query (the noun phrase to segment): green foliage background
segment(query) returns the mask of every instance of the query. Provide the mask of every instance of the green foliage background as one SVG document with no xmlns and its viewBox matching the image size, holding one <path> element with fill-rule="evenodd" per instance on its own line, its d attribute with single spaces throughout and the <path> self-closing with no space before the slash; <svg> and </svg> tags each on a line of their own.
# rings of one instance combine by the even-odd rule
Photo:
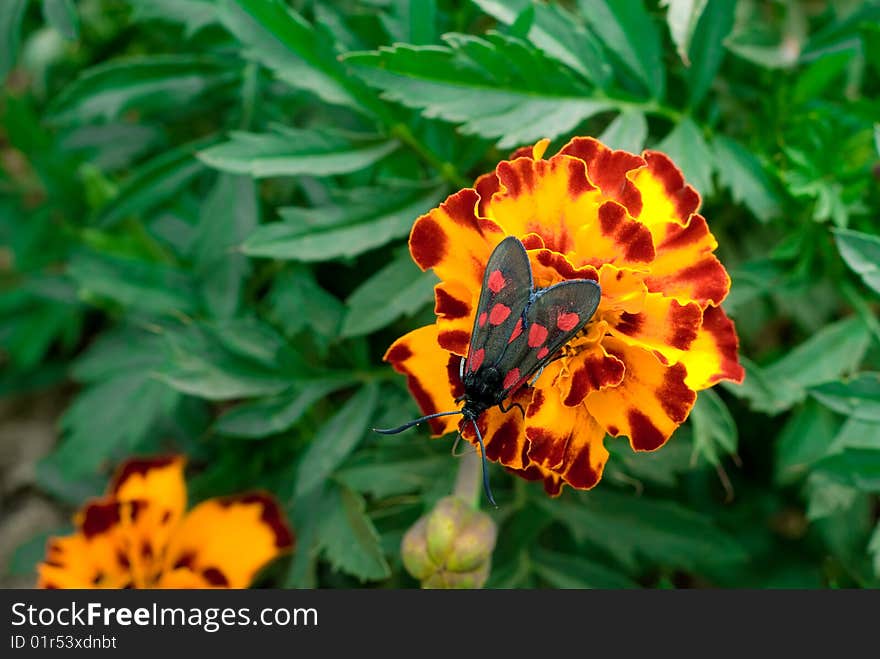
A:
<svg viewBox="0 0 880 659">
<path fill-rule="evenodd" d="M 299 551 L 266 571 L 258 584 L 285 587 L 413 587 L 399 560 L 404 530 L 452 487 L 456 464 L 447 441 L 428 441 L 424 429 L 389 438 L 371 434 L 370 426 L 395 425 L 418 413 L 402 382 L 380 358 L 395 337 L 432 320 L 432 275 L 418 272 L 404 247 L 411 221 L 522 145 L 550 136 L 551 152 L 573 135 L 595 135 L 617 149 L 660 148 L 671 155 L 703 197 L 703 209 L 734 282 L 725 307 L 737 322 L 747 380 L 702 393 L 691 417 L 661 452 L 635 456 L 623 440 L 606 440 L 613 457 L 598 488 L 549 500 L 540 488 L 492 467 L 499 534 L 490 587 L 876 587 L 880 581 L 880 321 L 880 219 L 878 213 L 880 2 L 571 0 L 557 3 L 526 0 L 4 0 L 0 5 L 0 243 L 0 394 L 10 396 L 72 380 L 77 389 L 60 423 L 60 442 L 38 469 L 39 487 L 71 508 L 100 493 L 113 466 L 133 454 L 175 450 L 189 455 L 191 500 L 258 487 L 275 492 L 297 530 Z M 20 548 L 12 569 L 30 570 L 42 551 L 42 537 Z"/>
</svg>

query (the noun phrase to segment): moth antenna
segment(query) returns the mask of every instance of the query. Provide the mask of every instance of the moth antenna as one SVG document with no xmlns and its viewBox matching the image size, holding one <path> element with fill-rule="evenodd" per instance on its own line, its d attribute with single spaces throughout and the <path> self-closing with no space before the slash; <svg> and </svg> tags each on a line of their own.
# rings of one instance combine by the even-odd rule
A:
<svg viewBox="0 0 880 659">
<path fill-rule="evenodd" d="M 498 508 L 491 491 L 488 475 L 487 460 L 483 439 L 475 419 L 471 418 L 471 421 L 474 427 L 481 451 L 482 463 L 482 470 L 484 490 L 490 503 L 496 508 Z"/>
<path fill-rule="evenodd" d="M 383 429 L 373 428 L 372 430 L 377 433 L 389 435 L 399 433 L 423 422 L 431 419 L 443 416 L 458 415 L 462 414 L 462 410 L 456 410 L 454 411 L 440 412 L 424 416 L 395 428 L 387 429 Z"/>
</svg>

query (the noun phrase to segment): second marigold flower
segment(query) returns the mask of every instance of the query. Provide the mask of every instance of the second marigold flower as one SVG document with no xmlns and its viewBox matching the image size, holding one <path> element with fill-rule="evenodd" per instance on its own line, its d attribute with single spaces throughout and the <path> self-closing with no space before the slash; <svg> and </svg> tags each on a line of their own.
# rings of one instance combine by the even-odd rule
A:
<svg viewBox="0 0 880 659">
<path fill-rule="evenodd" d="M 665 154 L 649 150 L 639 155 L 611 150 L 592 138 L 574 138 L 554 157 L 543 159 L 547 141 L 519 151 L 469 188 L 460 191 L 415 222 L 409 240 L 411 256 L 423 271 L 432 268 L 441 281 L 435 288 L 436 322 L 399 338 L 388 350 L 384 358 L 408 378 L 408 386 L 425 415 L 452 409 L 463 388 L 458 374 L 460 358 L 466 354 L 486 263 L 494 247 L 507 235 L 517 236 L 527 248 L 536 287 L 546 287 L 567 279 L 591 279 L 600 283 L 603 298 L 593 318 L 546 368 L 533 387 L 523 387 L 510 398 L 526 410 L 525 415 L 489 409 L 479 419 L 488 458 L 527 479 L 542 479 L 547 493 L 558 495 L 564 483 L 580 489 L 590 489 L 600 480 L 608 454 L 603 443 L 606 434 L 628 437 L 634 451 L 659 449 L 687 417 L 699 391 L 724 380 L 740 382 L 745 374 L 738 360 L 738 341 L 733 324 L 720 307 L 731 285 L 726 271 L 713 253 L 718 244 L 698 212 L 700 197 Z M 458 421 L 448 417 L 430 420 L 435 437 L 456 430 Z M 466 439 L 475 440 L 469 424 L 461 428 Z"/>
</svg>

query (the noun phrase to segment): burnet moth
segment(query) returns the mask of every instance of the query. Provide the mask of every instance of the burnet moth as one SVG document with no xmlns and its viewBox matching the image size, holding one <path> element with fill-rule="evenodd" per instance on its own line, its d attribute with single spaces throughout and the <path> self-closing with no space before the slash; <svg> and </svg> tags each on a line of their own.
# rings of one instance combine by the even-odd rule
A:
<svg viewBox="0 0 880 659">
<path fill-rule="evenodd" d="M 395 434 L 428 420 L 442 416 L 461 415 L 473 425 L 482 455 L 483 485 L 488 500 L 497 507 L 489 485 L 485 448 L 477 420 L 484 411 L 496 405 L 505 413 L 515 406 L 524 415 L 524 411 L 519 403 L 504 408 L 504 401 L 526 384 L 531 384 L 546 364 L 558 356 L 558 351 L 579 332 L 595 313 L 601 297 L 600 285 L 592 280 L 567 280 L 545 288 L 535 289 L 528 255 L 522 242 L 514 236 L 508 236 L 497 245 L 487 263 L 466 359 L 462 358 L 460 372 L 464 393 L 454 401 L 464 403 L 461 409 L 426 415 L 395 428 L 373 430 L 383 434 Z"/>
</svg>

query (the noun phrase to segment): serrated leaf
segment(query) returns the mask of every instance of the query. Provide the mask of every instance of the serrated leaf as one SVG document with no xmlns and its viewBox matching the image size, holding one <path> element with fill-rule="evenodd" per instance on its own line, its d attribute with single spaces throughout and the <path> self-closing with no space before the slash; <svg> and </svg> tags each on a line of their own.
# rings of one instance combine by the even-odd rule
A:
<svg viewBox="0 0 880 659">
<path fill-rule="evenodd" d="M 343 305 L 337 298 L 320 286 L 309 269 L 302 266 L 297 266 L 281 273 L 275 280 L 269 295 L 272 312 L 272 320 L 290 337 L 307 328 L 311 328 L 313 335 L 325 337 L 329 340 L 337 338 L 343 312 Z"/>
<path fill-rule="evenodd" d="M 436 188 L 416 194 L 390 195 L 372 205 L 342 209 L 335 207 L 307 209 L 298 209 L 299 214 L 310 213 L 319 218 L 325 212 L 338 214 L 340 220 L 323 227 L 318 227 L 299 222 L 284 222 L 267 224 L 258 228 L 242 245 L 242 250 L 246 255 L 282 259 L 293 259 L 307 262 L 354 256 L 383 245 L 409 233 L 414 219 L 436 205 L 443 198 L 444 192 Z"/>
<path fill-rule="evenodd" d="M 426 489 L 440 474 L 449 469 L 449 456 L 434 456 L 414 459 L 397 459 L 345 466 L 337 472 L 336 479 L 358 492 L 381 498 L 404 494 Z"/>
<path fill-rule="evenodd" d="M 530 563 L 532 570 L 554 588 L 569 589 L 606 589 L 639 588 L 638 584 L 634 582 L 624 575 L 600 564 L 577 556 L 573 556 L 538 548 L 530 554 Z"/>
<path fill-rule="evenodd" d="M 65 39 L 74 40 L 78 39 L 79 29 L 79 21 L 77 12 L 73 0 L 43 0 L 42 5 L 42 10 L 45 19 L 48 24 L 59 32 Z"/>
<path fill-rule="evenodd" d="M 710 390 L 701 391 L 691 412 L 690 417 L 693 429 L 693 455 L 702 457 L 717 467 L 720 463 L 723 455 L 735 454 L 738 446 L 738 430 L 735 422 L 723 400 L 714 391 Z"/>
<path fill-rule="evenodd" d="M 378 389 L 372 385 L 366 385 L 356 393 L 318 430 L 304 454 L 297 470 L 295 497 L 301 498 L 324 482 L 355 448 L 369 430 L 369 423 L 378 401 Z"/>
<path fill-rule="evenodd" d="M 648 125 L 643 113 L 635 110 L 624 110 L 606 128 L 598 139 L 612 149 L 619 149 L 634 153 L 640 153 L 644 147 L 648 132 Z"/>
<path fill-rule="evenodd" d="M 582 121 L 613 106 L 612 100 L 589 98 L 590 89 L 572 76 L 567 69 L 521 41 L 493 33 L 483 38 L 453 33 L 443 36 L 449 47 L 399 45 L 377 51 L 347 54 L 345 59 L 368 84 L 383 90 L 383 97 L 423 111 L 425 117 L 437 117 L 460 124 L 461 132 L 499 139 L 499 147 L 506 148 L 531 143 L 543 137 L 554 137 L 569 131 Z"/>
<path fill-rule="evenodd" d="M 191 37 L 205 27 L 218 22 L 216 3 L 212 0 L 129 0 L 134 10 L 132 19 L 137 22 L 152 19 L 183 24 L 186 37 Z"/>
<path fill-rule="evenodd" d="M 767 222 L 781 213 L 780 202 L 759 160 L 743 146 L 731 139 L 723 136 L 717 136 L 712 143 L 715 159 L 716 170 L 723 185 L 730 189 L 734 200 L 745 205 L 760 221 Z"/>
<path fill-rule="evenodd" d="M 667 25 L 679 56 L 686 66 L 690 66 L 689 51 L 690 45 L 699 20 L 707 4 L 707 0 L 661 0 L 660 6 L 667 8 Z"/>
<path fill-rule="evenodd" d="M 701 129 L 688 117 L 684 117 L 658 145 L 657 149 L 669 155 L 680 169 L 689 183 L 703 196 L 711 195 L 713 191 L 712 174 L 715 167 L 714 155 L 705 141 Z"/>
<path fill-rule="evenodd" d="M 347 311 L 341 329 L 341 336 L 346 337 L 358 336 L 369 333 L 386 326 L 401 316 L 413 314 L 432 300 L 432 292 L 438 278 L 430 272 L 421 272 L 413 262 L 408 252 L 402 252 L 397 258 L 361 284 L 346 300 Z"/>
<path fill-rule="evenodd" d="M 0 3 L 0 80 L 4 80 L 14 65 L 17 57 L 20 40 L 20 32 L 23 19 L 28 0 L 7 0 Z"/>
<path fill-rule="evenodd" d="M 848 381 L 829 382 L 810 388 L 810 394 L 826 407 L 851 418 L 874 422 L 880 422 L 880 373 L 862 373 Z"/>
<path fill-rule="evenodd" d="M 378 533 L 369 517 L 365 512 L 365 502 L 361 496 L 345 487 L 336 487 L 329 492 L 323 507 L 325 515 L 320 525 L 318 542 L 324 554 L 334 568 L 352 575 L 363 581 L 384 579 L 391 575 L 391 569 L 382 550 Z"/>
<path fill-rule="evenodd" d="M 261 134 L 236 131 L 230 133 L 230 140 L 201 151 L 198 156 L 201 161 L 216 169 L 237 174 L 248 174 L 256 178 L 308 175 L 313 176 L 325 176 L 354 172 L 365 168 L 384 158 L 399 146 L 398 142 L 373 139 L 364 139 L 354 142 L 341 136 L 309 130 L 276 127 L 274 132 Z"/>
<path fill-rule="evenodd" d="M 653 98 L 662 99 L 665 92 L 665 75 L 659 33 L 651 15 L 646 11 L 642 0 L 579 0 L 580 13 L 610 52 L 614 53 L 627 68 L 642 83 Z"/>
<path fill-rule="evenodd" d="M 321 25 L 313 26 L 297 13 L 277 0 L 220 0 L 220 20 L 245 48 L 245 55 L 259 62 L 274 72 L 277 77 L 296 88 L 308 90 L 328 103 L 345 106 L 358 111 L 383 115 L 382 108 L 359 82 L 349 76 L 334 50 L 332 37 Z"/>
<path fill-rule="evenodd" d="M 736 6 L 735 2 L 708 2 L 694 31 L 689 49 L 689 58 L 691 65 L 687 72 L 688 83 L 688 102 L 690 107 L 695 107 L 703 100 L 718 72 L 726 51 L 724 41 L 733 28 Z"/>
<path fill-rule="evenodd" d="M 880 236 L 851 230 L 838 228 L 832 230 L 839 253 L 848 266 L 859 275 L 868 287 L 880 294 Z"/>
<path fill-rule="evenodd" d="M 87 69 L 55 98 L 49 110 L 52 122 L 64 124 L 83 124 L 118 119 L 125 111 L 136 110 L 144 115 L 159 111 L 177 112 L 208 91 L 232 82 L 238 75 L 225 61 L 205 56 L 181 55 L 151 55 L 115 60 Z"/>
</svg>

